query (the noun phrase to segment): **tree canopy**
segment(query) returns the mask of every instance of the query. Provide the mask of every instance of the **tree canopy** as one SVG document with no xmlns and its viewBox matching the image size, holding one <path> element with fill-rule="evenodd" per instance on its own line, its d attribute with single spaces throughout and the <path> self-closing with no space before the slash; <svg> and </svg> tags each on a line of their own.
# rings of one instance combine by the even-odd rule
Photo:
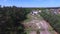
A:
<svg viewBox="0 0 60 34">
<path fill-rule="evenodd" d="M 0 7 L 0 34 L 24 34 L 24 25 L 20 23 L 22 23 L 25 19 L 27 19 L 26 15 L 28 14 L 30 10 L 29 9 L 21 8 L 14 6 L 12 7 Z M 28 11 L 27 12 L 27 10 L 28 10 Z"/>
</svg>

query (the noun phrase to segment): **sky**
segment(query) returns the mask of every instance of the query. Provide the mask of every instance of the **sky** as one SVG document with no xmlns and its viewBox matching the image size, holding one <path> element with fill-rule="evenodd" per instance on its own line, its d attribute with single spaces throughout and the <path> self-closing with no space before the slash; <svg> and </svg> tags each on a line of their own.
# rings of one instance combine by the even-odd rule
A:
<svg viewBox="0 0 60 34">
<path fill-rule="evenodd" d="M 24 7 L 60 7 L 60 0 L 0 0 L 0 5 L 5 6 L 11 6 Z"/>
</svg>

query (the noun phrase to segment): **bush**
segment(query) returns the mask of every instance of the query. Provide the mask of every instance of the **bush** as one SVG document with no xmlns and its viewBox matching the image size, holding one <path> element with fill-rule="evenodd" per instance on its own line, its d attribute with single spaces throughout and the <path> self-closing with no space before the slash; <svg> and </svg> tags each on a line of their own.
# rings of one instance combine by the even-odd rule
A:
<svg viewBox="0 0 60 34">
<path fill-rule="evenodd" d="M 60 17 L 57 13 L 57 16 L 56 14 L 52 14 L 51 11 L 48 15 L 49 10 L 46 14 L 46 11 L 42 11 L 40 14 L 49 24 L 50 22 L 50 24 L 54 29 L 55 30 L 60 34 Z"/>
</svg>

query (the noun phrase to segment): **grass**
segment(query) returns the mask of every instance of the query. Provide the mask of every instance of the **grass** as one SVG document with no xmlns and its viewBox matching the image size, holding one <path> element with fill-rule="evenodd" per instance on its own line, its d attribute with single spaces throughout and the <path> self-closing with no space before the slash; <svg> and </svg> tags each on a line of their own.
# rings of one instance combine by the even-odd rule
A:
<svg viewBox="0 0 60 34">
<path fill-rule="evenodd" d="M 55 34 L 54 31 L 52 27 L 49 27 L 48 30 L 51 34 Z"/>
<path fill-rule="evenodd" d="M 32 28 L 27 28 L 29 29 L 25 29 L 25 32 L 28 34 L 32 31 Z"/>
<path fill-rule="evenodd" d="M 30 14 L 27 15 L 28 20 L 27 18 L 24 22 L 29 23 L 27 22 L 31 21 L 31 17 L 32 18 Z"/>
<path fill-rule="evenodd" d="M 27 19 L 23 22 L 28 23 L 33 19 L 35 18 L 33 17 L 37 17 L 38 20 L 43 20 L 43 19 L 39 14 L 34 16 L 29 14 L 27 16 L 28 19 Z M 49 29 L 49 33 L 50 32 L 53 34 L 54 34 L 53 28 L 51 27 L 49 27 L 48 31 Z M 28 30 L 27 28 L 25 32 L 28 34 L 29 34 L 29 33 L 32 29 L 33 28 L 28 28 Z M 40 31 L 41 31 L 41 30 L 40 29 Z"/>
</svg>

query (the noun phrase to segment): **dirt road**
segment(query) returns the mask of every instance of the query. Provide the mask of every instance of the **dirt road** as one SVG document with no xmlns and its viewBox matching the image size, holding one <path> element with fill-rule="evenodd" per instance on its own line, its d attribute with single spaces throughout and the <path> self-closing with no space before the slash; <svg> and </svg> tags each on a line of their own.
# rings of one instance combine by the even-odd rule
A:
<svg viewBox="0 0 60 34">
<path fill-rule="evenodd" d="M 45 30 L 39 33 L 42 34 L 57 34 L 57 32 L 55 32 L 52 28 L 49 23 L 44 20 L 43 20 L 39 23 L 41 23 L 41 25 Z M 50 29 L 49 30 L 49 28 L 50 28 Z M 51 30 L 51 31 L 50 32 L 50 30 Z"/>
<path fill-rule="evenodd" d="M 48 23 L 44 20 L 40 21 L 39 24 L 41 24 L 43 30 L 39 32 L 41 33 L 39 34 L 51 34 L 51 32 L 49 32 L 48 27 L 49 29 L 49 24 L 46 24 Z"/>
<path fill-rule="evenodd" d="M 52 28 L 49 24 L 49 23 L 44 20 L 38 21 L 40 20 L 32 20 L 32 22 L 30 22 L 36 24 L 37 28 L 39 29 L 43 29 L 41 30 L 40 30 L 40 34 L 57 34 Z M 37 32 L 36 31 L 32 31 L 32 32 L 29 33 L 31 34 L 37 34 Z M 50 30 L 48 29 L 51 28 Z M 34 26 L 33 25 L 33 27 L 34 27 Z M 50 31 L 51 30 L 53 31 Z"/>
<path fill-rule="evenodd" d="M 47 22 L 38 14 L 37 15 L 28 15 L 30 17 L 31 21 L 29 21 L 29 23 L 28 23 L 30 26 L 33 26 L 32 29 L 34 26 L 37 26 L 35 28 L 38 28 L 37 30 L 41 29 L 39 32 L 40 32 L 39 34 L 58 34 L 53 30 L 49 23 Z M 29 34 L 37 34 L 37 31 L 32 31 Z M 36 24 L 33 26 L 33 24 Z M 49 31 L 49 30 L 52 30 L 52 31 Z M 31 24 L 31 25 L 30 24 Z"/>
</svg>

